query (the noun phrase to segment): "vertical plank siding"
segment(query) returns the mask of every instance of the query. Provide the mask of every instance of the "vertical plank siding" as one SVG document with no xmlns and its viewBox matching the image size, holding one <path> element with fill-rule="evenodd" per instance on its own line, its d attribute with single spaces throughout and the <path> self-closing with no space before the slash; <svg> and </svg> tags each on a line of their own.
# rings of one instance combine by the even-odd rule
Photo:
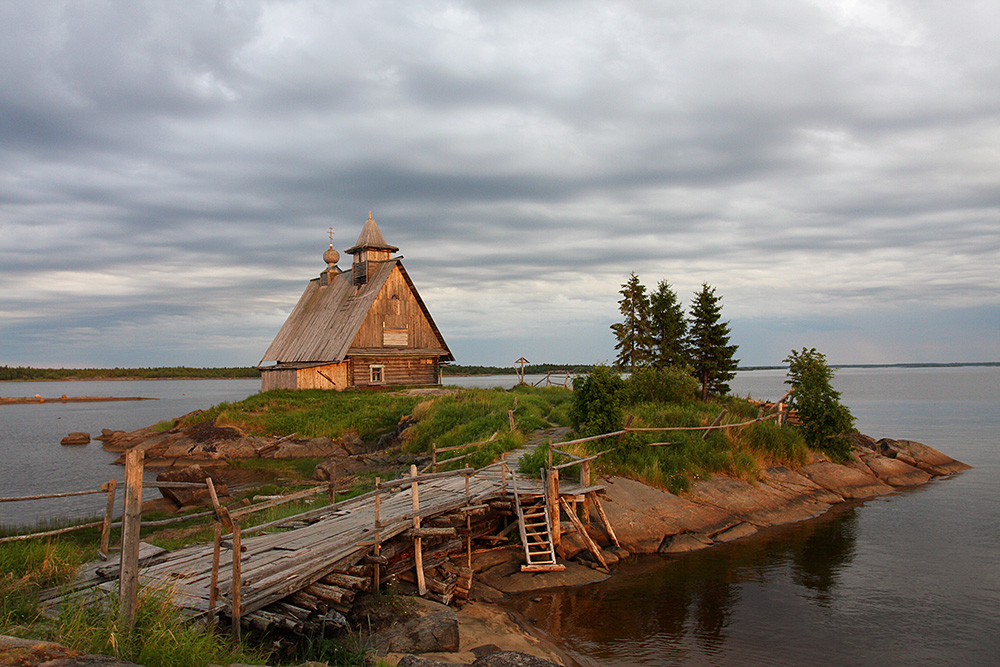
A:
<svg viewBox="0 0 1000 667">
<path fill-rule="evenodd" d="M 391 347 L 384 344 L 386 330 L 407 330 L 408 334 L 405 348 L 428 349 L 441 349 L 441 342 L 431 325 L 415 294 L 397 266 L 393 270 L 378 293 L 352 343 L 351 348 L 374 348 Z M 393 345 L 393 350 L 401 347 Z"/>
</svg>

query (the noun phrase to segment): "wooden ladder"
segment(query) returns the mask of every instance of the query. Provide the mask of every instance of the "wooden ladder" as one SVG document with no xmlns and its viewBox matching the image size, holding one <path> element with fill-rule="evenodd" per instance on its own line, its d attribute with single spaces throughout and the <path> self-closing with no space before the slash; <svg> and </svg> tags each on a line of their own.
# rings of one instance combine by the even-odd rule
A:
<svg viewBox="0 0 1000 667">
<path fill-rule="evenodd" d="M 552 525 L 547 498 L 544 492 L 522 492 L 518 489 L 516 474 L 512 474 L 514 497 L 520 535 L 525 551 L 526 562 L 521 568 L 522 572 L 565 571 L 565 565 L 557 563 L 552 538 Z"/>
</svg>

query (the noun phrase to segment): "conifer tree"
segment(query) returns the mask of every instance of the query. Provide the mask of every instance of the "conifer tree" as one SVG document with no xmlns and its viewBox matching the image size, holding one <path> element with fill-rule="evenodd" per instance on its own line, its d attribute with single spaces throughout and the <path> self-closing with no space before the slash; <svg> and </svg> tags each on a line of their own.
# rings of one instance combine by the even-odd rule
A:
<svg viewBox="0 0 1000 667">
<path fill-rule="evenodd" d="M 622 299 L 618 303 L 624 321 L 611 325 L 617 341 L 615 348 L 619 352 L 615 362 L 619 368 L 627 368 L 633 372 L 638 368 L 649 364 L 651 359 L 651 340 L 649 322 L 650 305 L 646 289 L 639 281 L 637 275 L 633 272 L 628 281 L 621 286 Z"/>
<path fill-rule="evenodd" d="M 729 392 L 728 381 L 734 377 L 738 362 L 734 357 L 739 346 L 729 344 L 730 330 L 728 322 L 721 322 L 721 312 L 720 297 L 715 296 L 715 289 L 703 282 L 702 289 L 696 294 L 690 308 L 690 319 L 688 327 L 688 344 L 692 368 L 692 373 L 702 386 L 702 399 L 706 401 L 709 393 L 723 395 Z"/>
<path fill-rule="evenodd" d="M 662 280 L 658 283 L 657 290 L 650 297 L 650 320 L 652 351 L 652 364 L 659 368 L 684 366 L 688 362 L 686 344 L 687 324 L 684 317 L 683 308 L 675 292 L 666 280 Z"/>
</svg>

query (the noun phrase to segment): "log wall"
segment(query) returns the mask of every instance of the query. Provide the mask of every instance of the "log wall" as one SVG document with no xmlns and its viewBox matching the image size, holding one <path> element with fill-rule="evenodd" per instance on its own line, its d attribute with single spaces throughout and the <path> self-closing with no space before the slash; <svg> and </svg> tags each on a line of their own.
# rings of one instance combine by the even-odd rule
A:
<svg viewBox="0 0 1000 667">
<path fill-rule="evenodd" d="M 439 365 L 437 357 L 351 357 L 349 380 L 352 386 L 364 387 L 392 385 L 415 385 L 438 384 L 439 380 Z M 371 383 L 371 373 L 370 368 L 373 364 L 383 366 L 382 373 L 382 382 Z"/>
</svg>

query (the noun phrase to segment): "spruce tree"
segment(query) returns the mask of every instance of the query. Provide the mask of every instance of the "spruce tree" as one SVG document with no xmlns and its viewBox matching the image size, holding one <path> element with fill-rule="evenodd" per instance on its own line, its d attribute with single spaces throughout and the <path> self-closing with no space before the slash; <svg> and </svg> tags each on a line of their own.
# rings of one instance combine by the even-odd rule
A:
<svg viewBox="0 0 1000 667">
<path fill-rule="evenodd" d="M 619 310 L 623 317 L 622 322 L 611 325 L 617 341 L 615 348 L 619 352 L 615 362 L 619 368 L 626 368 L 633 372 L 638 368 L 649 364 L 651 355 L 651 340 L 649 322 L 650 305 L 645 286 L 640 283 L 637 275 L 633 272 L 628 281 L 621 286 L 620 294 L 622 298 L 619 302 Z"/>
<path fill-rule="evenodd" d="M 696 294 L 690 308 L 690 319 L 688 329 L 688 345 L 692 368 L 692 373 L 702 386 L 702 399 L 706 401 L 709 393 L 723 395 L 729 392 L 728 381 L 734 377 L 738 362 L 734 357 L 739 346 L 729 344 L 730 330 L 728 322 L 721 322 L 721 312 L 720 297 L 716 296 L 715 289 L 703 282 L 702 289 Z"/>
<path fill-rule="evenodd" d="M 652 363 L 656 368 L 677 367 L 684 366 L 687 362 L 686 338 L 687 328 L 682 306 L 675 292 L 666 280 L 662 280 L 658 283 L 657 290 L 650 297 L 650 320 L 652 351 Z"/>
</svg>

